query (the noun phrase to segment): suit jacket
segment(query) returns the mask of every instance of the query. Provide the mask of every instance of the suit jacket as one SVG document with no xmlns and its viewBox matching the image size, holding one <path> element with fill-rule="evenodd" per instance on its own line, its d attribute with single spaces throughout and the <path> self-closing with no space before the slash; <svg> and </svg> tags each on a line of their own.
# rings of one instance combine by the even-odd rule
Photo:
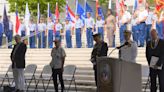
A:
<svg viewBox="0 0 164 92">
<path fill-rule="evenodd" d="M 12 62 L 12 68 L 25 68 L 25 54 L 27 49 L 26 44 L 22 43 L 19 43 L 13 46 L 15 47 L 13 49 L 10 57 Z"/>
<path fill-rule="evenodd" d="M 99 44 L 95 44 L 95 45 L 92 51 L 91 60 L 92 63 L 96 63 L 96 57 L 107 56 L 108 48 L 107 43 L 103 41 Z"/>
<path fill-rule="evenodd" d="M 158 46 L 157 44 L 156 48 L 152 49 L 154 48 L 151 48 L 151 41 L 148 42 L 146 48 L 146 57 L 149 65 L 150 65 L 151 57 L 154 56 L 159 57 L 159 59 L 156 65 L 159 66 L 161 66 L 161 64 L 164 64 L 164 48 L 163 50 L 164 46 L 164 40 L 160 39 L 159 38 Z"/>
</svg>

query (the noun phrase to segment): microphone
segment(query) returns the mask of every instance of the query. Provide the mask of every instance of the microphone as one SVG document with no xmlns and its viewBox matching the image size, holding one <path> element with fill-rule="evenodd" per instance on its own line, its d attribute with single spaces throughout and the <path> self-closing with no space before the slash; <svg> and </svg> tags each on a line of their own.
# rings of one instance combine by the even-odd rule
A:
<svg viewBox="0 0 164 92">
<path fill-rule="evenodd" d="M 130 42 L 125 42 L 124 44 L 118 47 L 116 47 L 116 49 L 120 49 L 125 46 L 130 44 L 128 43 Z"/>
</svg>

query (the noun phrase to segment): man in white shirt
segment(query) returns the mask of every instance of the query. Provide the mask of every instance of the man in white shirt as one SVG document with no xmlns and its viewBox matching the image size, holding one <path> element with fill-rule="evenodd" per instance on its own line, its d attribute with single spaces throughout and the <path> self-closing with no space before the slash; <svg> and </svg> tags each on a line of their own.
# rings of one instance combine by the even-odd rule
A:
<svg viewBox="0 0 164 92">
<path fill-rule="evenodd" d="M 8 43 L 12 42 L 13 34 L 13 23 L 10 18 L 10 16 L 8 16 L 9 24 L 9 29 L 7 33 L 6 31 L 6 35 L 8 42 Z M 9 46 L 8 47 L 8 48 L 12 48 L 12 45 L 11 45 Z"/>
<path fill-rule="evenodd" d="M 131 16 L 130 12 L 127 11 L 127 6 L 125 4 L 123 14 L 121 17 L 120 24 L 121 24 L 120 29 L 120 43 L 123 44 L 124 42 L 124 32 L 127 28 L 127 25 L 130 21 L 131 20 Z"/>
<path fill-rule="evenodd" d="M 77 48 L 81 48 L 82 44 L 81 35 L 82 35 L 82 31 L 84 26 L 83 22 L 80 18 L 79 16 L 81 15 L 77 14 L 76 16 L 75 27 L 76 41 L 76 46 Z"/>
<path fill-rule="evenodd" d="M 35 37 L 36 29 L 36 25 L 33 20 L 34 19 L 31 19 L 29 27 L 30 31 L 30 48 L 35 48 Z"/>
<path fill-rule="evenodd" d="M 137 23 L 139 27 L 139 43 L 140 43 L 139 47 L 144 47 L 145 37 L 146 29 L 145 31 L 146 26 L 146 23 L 145 22 L 148 16 L 148 11 L 144 8 L 146 7 L 140 7 L 139 16 L 138 14 L 138 19 Z"/>
<path fill-rule="evenodd" d="M 54 22 L 53 24 L 51 17 L 50 19 L 49 17 L 47 26 L 48 36 L 48 47 L 51 48 L 53 47 L 53 40 L 54 26 Z"/>
<path fill-rule="evenodd" d="M 71 22 L 70 21 L 71 19 L 70 18 L 66 18 L 65 21 L 65 26 L 64 27 L 65 31 L 64 29 L 65 33 L 66 45 L 67 48 L 72 48 L 72 31 L 73 27 Z"/>
<path fill-rule="evenodd" d="M 38 46 L 40 48 L 45 48 L 46 46 L 46 24 L 45 24 L 43 19 L 40 19 L 40 23 L 38 25 L 38 30 L 39 32 L 38 37 L 39 41 Z"/>
<path fill-rule="evenodd" d="M 105 22 L 102 18 L 101 15 L 98 15 L 96 22 L 96 28 L 97 32 L 101 35 L 101 38 L 104 42 L 104 26 Z"/>
<path fill-rule="evenodd" d="M 133 15 L 131 23 L 132 25 L 132 29 L 133 41 L 134 41 L 138 44 L 136 45 L 140 44 L 138 43 L 139 39 L 138 40 L 139 32 L 138 30 L 139 28 L 137 24 L 137 18 L 138 10 L 135 10 L 134 14 Z"/>
<path fill-rule="evenodd" d="M 20 19 L 20 24 L 21 22 L 19 30 L 20 33 L 22 38 L 23 37 L 26 36 L 26 29 L 23 19 Z"/>
<path fill-rule="evenodd" d="M 137 44 L 129 38 L 131 38 L 131 31 L 127 30 L 125 30 L 124 35 L 125 39 L 125 43 L 123 43 L 128 45 L 123 46 L 125 47 L 120 48 L 119 53 L 119 58 L 124 61 L 131 62 L 135 63 L 136 62 L 137 52 Z"/>
<path fill-rule="evenodd" d="M 62 37 L 61 36 L 62 30 L 63 28 L 59 21 L 59 19 L 56 19 L 55 22 L 55 39 L 58 38 L 56 39 L 60 39 L 61 42 Z"/>
<path fill-rule="evenodd" d="M 86 34 L 87 40 L 87 44 L 88 48 L 92 48 L 93 46 L 93 39 L 92 35 L 94 30 L 95 22 L 93 18 L 91 17 L 91 13 L 89 12 L 87 12 L 87 17 L 85 21 Z"/>
<path fill-rule="evenodd" d="M 147 7 L 148 14 L 147 18 L 145 22 L 146 24 L 146 31 L 145 29 L 146 33 L 145 35 L 146 43 L 150 40 L 151 40 L 150 35 L 150 30 L 152 29 L 153 17 L 153 13 L 150 9 L 150 7 Z"/>
</svg>

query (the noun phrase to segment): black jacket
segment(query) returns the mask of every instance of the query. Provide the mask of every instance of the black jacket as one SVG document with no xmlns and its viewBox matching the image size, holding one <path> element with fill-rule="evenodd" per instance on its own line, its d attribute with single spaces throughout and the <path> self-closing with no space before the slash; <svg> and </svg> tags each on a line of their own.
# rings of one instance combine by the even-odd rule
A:
<svg viewBox="0 0 164 92">
<path fill-rule="evenodd" d="M 157 47 L 153 49 L 151 47 L 151 41 L 148 42 L 146 48 L 146 57 L 149 65 L 150 65 L 150 61 L 152 56 L 160 57 L 159 58 L 159 60 L 156 65 L 159 66 L 161 66 L 161 64 L 164 64 L 164 40 L 159 39 L 159 41 Z"/>
<path fill-rule="evenodd" d="M 14 45 L 14 48 L 13 49 L 10 57 L 12 62 L 12 68 L 21 68 L 25 68 L 25 54 L 27 49 L 26 44 L 22 43 L 21 43 Z M 14 54 L 14 50 L 17 48 L 16 52 L 15 50 L 15 56 Z M 18 46 L 19 47 L 17 47 L 17 46 Z M 15 67 L 15 66 L 16 66 L 17 67 Z"/>
<path fill-rule="evenodd" d="M 108 48 L 107 43 L 103 41 L 99 44 L 95 44 L 95 45 L 92 51 L 91 60 L 92 63 L 96 63 L 96 57 L 107 56 Z"/>
</svg>

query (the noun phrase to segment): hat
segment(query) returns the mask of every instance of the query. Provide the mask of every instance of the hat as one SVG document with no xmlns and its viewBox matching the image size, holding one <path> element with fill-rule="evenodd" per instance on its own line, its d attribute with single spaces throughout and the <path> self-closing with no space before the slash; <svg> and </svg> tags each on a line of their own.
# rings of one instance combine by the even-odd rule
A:
<svg viewBox="0 0 164 92">
<path fill-rule="evenodd" d="M 93 35 L 91 36 L 95 37 L 100 36 L 100 34 L 96 32 L 93 32 Z"/>
</svg>

